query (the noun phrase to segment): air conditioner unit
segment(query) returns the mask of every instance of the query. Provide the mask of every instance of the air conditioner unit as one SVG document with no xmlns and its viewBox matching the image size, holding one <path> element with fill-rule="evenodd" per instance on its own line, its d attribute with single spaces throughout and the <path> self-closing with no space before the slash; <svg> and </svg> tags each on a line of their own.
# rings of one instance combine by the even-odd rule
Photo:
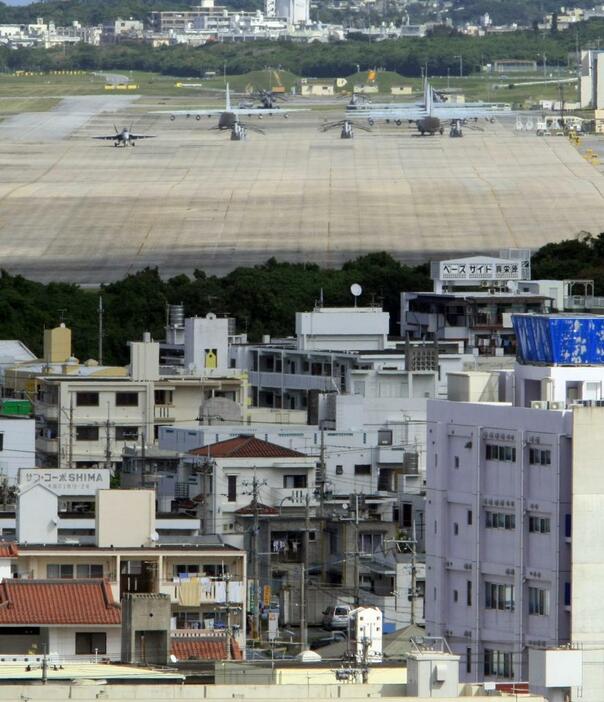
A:
<svg viewBox="0 0 604 702">
<path fill-rule="evenodd" d="M 531 401 L 531 408 L 534 409 L 548 409 L 548 403 L 545 401 Z"/>
<path fill-rule="evenodd" d="M 551 410 L 564 410 L 566 407 L 566 403 L 561 401 L 554 401 L 548 403 L 548 408 Z"/>
</svg>

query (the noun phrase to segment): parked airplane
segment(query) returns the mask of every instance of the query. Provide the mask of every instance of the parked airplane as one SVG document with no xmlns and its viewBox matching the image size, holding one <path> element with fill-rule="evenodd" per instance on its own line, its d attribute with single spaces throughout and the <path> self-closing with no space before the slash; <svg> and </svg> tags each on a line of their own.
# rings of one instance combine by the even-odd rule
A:
<svg viewBox="0 0 604 702">
<path fill-rule="evenodd" d="M 114 141 L 114 146 L 116 147 L 120 145 L 125 147 L 128 146 L 135 146 L 137 140 L 144 139 L 155 138 L 155 135 L 145 135 L 132 133 L 131 128 L 124 127 L 120 132 L 114 124 L 115 133 L 113 135 L 101 136 L 95 136 L 91 138 L 102 140 L 110 140 Z"/>
<path fill-rule="evenodd" d="M 172 121 L 179 115 L 183 115 L 188 118 L 193 117 L 198 121 L 203 116 L 209 117 L 218 116 L 218 123 L 217 128 L 221 130 L 233 130 L 236 124 L 240 124 L 240 117 L 249 116 L 247 117 L 257 116 L 260 120 L 266 115 L 271 116 L 278 113 L 287 119 L 289 113 L 293 112 L 308 111 L 304 108 L 286 109 L 279 107 L 232 107 L 229 84 L 226 85 L 226 100 L 224 109 L 181 110 L 163 111 L 154 111 L 149 114 L 169 114 Z"/>
<path fill-rule="evenodd" d="M 487 119 L 493 122 L 497 115 L 510 114 L 511 110 L 506 106 L 477 103 L 455 106 L 435 101 L 434 92 L 429 83 L 426 81 L 425 92 L 425 106 L 410 105 L 387 109 L 369 109 L 363 110 L 358 113 L 367 119 L 371 126 L 377 121 L 393 122 L 399 125 L 405 122 L 415 124 L 421 135 L 433 135 L 437 133 L 443 134 L 446 123 L 450 123 L 458 128 L 470 120 Z M 454 135 L 459 136 L 460 132 Z"/>
</svg>

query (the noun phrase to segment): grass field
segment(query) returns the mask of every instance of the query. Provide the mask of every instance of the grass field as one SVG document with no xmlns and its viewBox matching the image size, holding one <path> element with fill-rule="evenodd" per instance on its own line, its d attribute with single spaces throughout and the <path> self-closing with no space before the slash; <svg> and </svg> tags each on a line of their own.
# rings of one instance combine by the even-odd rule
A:
<svg viewBox="0 0 604 702">
<path fill-rule="evenodd" d="M 0 75 L 0 115 L 11 114 L 24 111 L 42 111 L 52 108 L 61 96 L 107 93 L 106 80 L 102 75 L 83 73 L 76 75 L 45 74 L 41 75 Z M 536 104 L 541 99 L 554 99 L 559 97 L 558 83 L 522 86 L 522 82 L 543 80 L 543 75 L 539 73 L 504 77 L 490 74 L 479 74 L 466 77 L 432 77 L 432 84 L 438 89 L 447 89 L 464 94 L 468 100 L 481 100 L 512 103 L 517 106 L 526 107 Z M 224 76 L 218 76 L 206 79 L 182 78 L 151 73 L 125 72 L 130 82 L 137 85 L 137 90 L 126 92 L 153 97 L 178 97 L 193 105 L 201 105 L 215 102 L 218 95 L 212 95 L 212 91 L 223 91 L 225 84 Z M 245 93 L 255 89 L 282 86 L 289 93 L 294 86 L 299 90 L 300 77 L 286 71 L 264 70 L 226 78 L 234 93 Z M 408 78 L 392 72 L 378 72 L 376 84 L 383 99 L 402 100 L 391 96 L 391 87 L 404 85 L 413 87 L 414 96 L 406 99 L 412 102 L 421 93 L 422 81 L 418 78 Z M 355 85 L 367 83 L 367 72 L 361 72 L 346 76 L 346 84 L 338 90 L 343 93 L 350 93 Z M 565 100 L 571 102 L 577 99 L 578 92 L 574 83 L 566 83 L 564 87 Z M 209 91 L 179 87 L 177 83 L 199 83 Z M 560 73 L 559 78 L 569 78 L 570 74 Z M 125 94 L 124 90 L 115 90 L 115 94 Z M 555 76 L 548 76 L 548 80 L 555 80 Z"/>
</svg>

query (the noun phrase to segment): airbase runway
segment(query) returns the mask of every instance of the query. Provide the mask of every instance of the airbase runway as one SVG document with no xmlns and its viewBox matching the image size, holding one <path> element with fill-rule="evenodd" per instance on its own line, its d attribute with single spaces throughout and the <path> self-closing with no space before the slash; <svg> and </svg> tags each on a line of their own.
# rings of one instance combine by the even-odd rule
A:
<svg viewBox="0 0 604 702">
<path fill-rule="evenodd" d="M 146 113 L 178 104 L 172 99 L 102 96 L 67 99 L 51 112 L 19 115 L 0 124 L 0 267 L 44 281 L 63 280 L 92 284 L 111 281 L 147 266 L 158 266 L 165 276 L 201 269 L 218 275 L 241 265 L 259 264 L 269 258 L 334 266 L 363 253 L 384 250 L 409 263 L 450 255 L 495 252 L 504 247 L 535 247 L 585 231 L 600 232 L 604 223 L 604 176 L 562 137 L 537 138 L 534 134 L 514 133 L 512 119 L 484 127 L 484 131 L 465 130 L 462 140 L 446 136 L 420 137 L 409 128 L 383 125 L 367 133 L 357 130 L 354 140 L 340 140 L 338 130 L 320 133 L 322 120 L 342 117 L 344 106 L 293 114 L 287 120 L 276 116 L 253 122 L 266 130 L 264 135 L 250 132 L 246 142 L 230 142 L 229 133 L 209 129 L 216 120 L 176 119 Z M 114 148 L 112 143 L 91 139 L 132 123 L 135 132 L 158 135 L 131 148 Z"/>
</svg>

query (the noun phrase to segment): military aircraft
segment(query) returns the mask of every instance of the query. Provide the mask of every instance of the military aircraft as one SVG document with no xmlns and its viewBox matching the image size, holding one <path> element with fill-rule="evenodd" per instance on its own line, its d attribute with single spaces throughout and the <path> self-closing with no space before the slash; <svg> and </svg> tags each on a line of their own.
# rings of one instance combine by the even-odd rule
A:
<svg viewBox="0 0 604 702">
<path fill-rule="evenodd" d="M 115 147 L 120 145 L 125 147 L 130 146 L 134 147 L 136 144 L 136 140 L 143 139 L 155 138 L 155 135 L 148 135 L 136 134 L 131 131 L 132 127 L 125 127 L 121 130 L 118 130 L 116 126 L 113 124 L 115 132 L 113 135 L 101 136 L 94 136 L 93 139 L 113 141 Z"/>
<path fill-rule="evenodd" d="M 382 120 L 388 123 L 393 122 L 398 125 L 404 122 L 415 124 L 421 135 L 433 135 L 437 133 L 443 134 L 447 123 L 455 124 L 458 128 L 472 120 L 476 121 L 483 118 L 493 122 L 496 116 L 503 114 L 511 114 L 511 110 L 506 106 L 483 103 L 476 103 L 457 106 L 435 101 L 434 92 L 429 83 L 425 83 L 425 106 L 403 105 L 396 108 L 384 109 L 366 109 L 359 112 L 359 116 L 365 117 L 371 127 L 377 120 Z M 460 136 L 461 132 L 454 135 Z"/>
<path fill-rule="evenodd" d="M 320 131 L 325 132 L 335 128 L 341 128 L 340 133 L 340 139 L 352 139 L 354 136 L 354 128 L 358 128 L 367 132 L 371 131 L 370 128 L 355 123 L 349 119 L 344 119 L 333 122 L 326 122 L 320 127 Z"/>
<path fill-rule="evenodd" d="M 257 116 L 260 120 L 266 115 L 271 116 L 278 113 L 287 119 L 289 113 L 293 112 L 308 111 L 304 108 L 286 109 L 279 107 L 255 107 L 251 106 L 235 107 L 231 106 L 231 97 L 228 83 L 226 89 L 225 109 L 180 110 L 164 111 L 154 111 L 149 114 L 169 114 L 172 121 L 178 116 L 193 117 L 199 121 L 203 115 L 209 118 L 213 116 L 218 116 L 218 123 L 217 128 L 220 130 L 233 130 L 236 124 L 240 124 L 240 117 L 248 117 Z"/>
</svg>

